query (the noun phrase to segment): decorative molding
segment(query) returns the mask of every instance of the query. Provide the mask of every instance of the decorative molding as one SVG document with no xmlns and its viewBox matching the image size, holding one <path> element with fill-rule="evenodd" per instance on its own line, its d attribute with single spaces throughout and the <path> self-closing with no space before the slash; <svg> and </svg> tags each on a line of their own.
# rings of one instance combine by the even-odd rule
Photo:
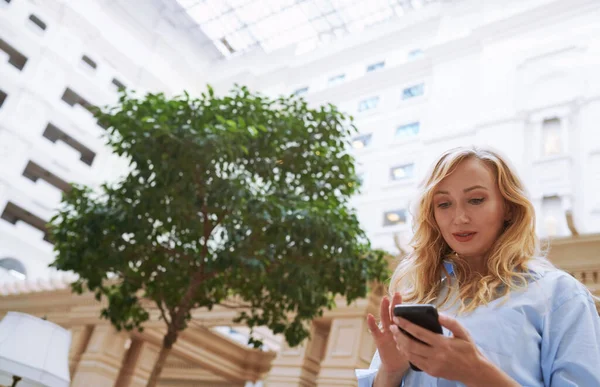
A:
<svg viewBox="0 0 600 387">
<path fill-rule="evenodd" d="M 271 361 L 277 355 L 273 352 L 263 352 L 245 347 L 207 329 L 197 328 L 189 328 L 180 334 L 180 337 L 173 347 L 172 354 L 214 374 L 235 382 L 262 379 L 270 368 Z M 164 330 L 146 329 L 142 332 L 132 331 L 132 336 L 161 347 L 164 335 Z"/>
<path fill-rule="evenodd" d="M 568 272 L 587 271 L 600 270 L 600 234 L 588 234 L 574 237 L 551 238 L 545 242 L 549 242 L 549 252 L 548 257 L 554 264 Z"/>
</svg>

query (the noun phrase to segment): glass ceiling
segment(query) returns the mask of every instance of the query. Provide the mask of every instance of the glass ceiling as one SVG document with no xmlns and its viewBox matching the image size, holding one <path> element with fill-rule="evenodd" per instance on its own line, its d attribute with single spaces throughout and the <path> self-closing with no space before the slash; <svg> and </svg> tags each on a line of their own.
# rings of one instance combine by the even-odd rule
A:
<svg viewBox="0 0 600 387">
<path fill-rule="evenodd" d="M 401 17 L 404 13 L 441 0 L 175 0 L 199 26 L 225 57 L 230 57 L 247 51 L 258 46 L 268 52 L 294 44 L 298 44 L 298 51 L 308 51 L 322 42 L 326 42 L 349 33 L 358 31 L 394 17 Z"/>
</svg>

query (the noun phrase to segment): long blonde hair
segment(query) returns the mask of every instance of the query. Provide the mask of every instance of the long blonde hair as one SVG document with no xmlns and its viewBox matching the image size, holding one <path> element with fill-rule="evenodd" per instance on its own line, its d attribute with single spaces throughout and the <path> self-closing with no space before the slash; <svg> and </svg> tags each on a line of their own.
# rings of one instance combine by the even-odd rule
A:
<svg viewBox="0 0 600 387">
<path fill-rule="evenodd" d="M 442 260 L 448 260 L 454 264 L 454 272 L 458 288 L 459 313 L 468 312 L 516 289 L 526 286 L 528 279 L 528 265 L 533 260 L 539 261 L 543 265 L 551 265 L 541 254 L 538 239 L 535 232 L 535 214 L 533 205 L 527 197 L 523 185 L 517 175 L 503 158 L 495 151 L 473 147 L 460 147 L 449 150 L 442 155 L 422 182 L 413 221 L 413 236 L 410 244 L 413 249 L 398 265 L 392 277 L 389 289 L 391 294 L 396 291 L 402 294 L 404 302 L 417 303 L 435 303 L 439 306 L 445 305 L 448 300 L 449 291 L 442 301 L 438 300 L 442 287 L 441 278 L 446 273 Z M 501 194 L 510 210 L 512 218 L 510 223 L 505 223 L 504 229 L 492 246 L 487 255 L 487 272 L 483 275 L 472 275 L 466 262 L 453 252 L 442 236 L 434 217 L 433 194 L 436 187 L 444 178 L 451 174 L 462 161 L 473 158 L 478 159 L 493 172 Z"/>
</svg>

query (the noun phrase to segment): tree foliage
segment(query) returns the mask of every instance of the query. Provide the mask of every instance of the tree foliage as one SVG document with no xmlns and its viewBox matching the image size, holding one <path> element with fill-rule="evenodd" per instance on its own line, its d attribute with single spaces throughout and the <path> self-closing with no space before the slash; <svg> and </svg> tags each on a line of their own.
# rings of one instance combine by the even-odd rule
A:
<svg viewBox="0 0 600 387">
<path fill-rule="evenodd" d="M 170 347 L 189 321 L 191 309 L 226 304 L 235 296 L 246 308 L 235 321 L 250 326 L 267 326 L 277 333 L 282 333 L 291 347 L 298 344 L 308 336 L 306 324 L 332 306 L 335 295 L 343 295 L 349 302 L 365 295 L 368 280 L 383 280 L 386 275 L 386 263 L 381 252 L 372 252 L 349 201 L 359 188 L 353 158 L 348 152 L 349 138 L 355 129 L 350 118 L 332 105 L 310 108 L 305 101 L 294 96 L 274 98 L 251 92 L 246 87 L 236 87 L 227 96 L 218 97 L 210 87 L 198 99 L 185 95 L 169 98 L 162 94 L 148 94 L 140 98 L 134 93 L 122 90 L 118 105 L 99 109 L 96 114 L 101 125 L 108 128 L 107 141 L 113 152 L 130 160 L 130 172 L 117 182 L 102 185 L 99 190 L 77 185 L 64 197 L 62 208 L 50 223 L 51 235 L 58 255 L 53 267 L 80 275 L 72 288 L 79 293 L 87 289 L 109 301 L 102 313 L 118 329 L 140 328 L 149 315 L 140 301 L 144 298 L 155 301 L 169 328 L 164 345 Z"/>
</svg>

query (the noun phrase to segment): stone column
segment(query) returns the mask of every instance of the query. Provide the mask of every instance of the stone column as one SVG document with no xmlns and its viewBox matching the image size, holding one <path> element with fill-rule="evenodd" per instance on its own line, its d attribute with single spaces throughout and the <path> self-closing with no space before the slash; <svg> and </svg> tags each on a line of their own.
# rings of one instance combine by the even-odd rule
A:
<svg viewBox="0 0 600 387">
<path fill-rule="evenodd" d="M 69 353 L 69 369 L 71 378 L 73 378 L 82 355 L 85 351 L 91 337 L 93 331 L 94 325 L 81 325 L 79 326 L 75 326 L 70 329 L 72 337 L 71 345 Z"/>
<path fill-rule="evenodd" d="M 331 328 L 327 345 L 326 353 L 321 363 L 319 375 L 317 381 L 318 387 L 349 386 L 355 387 L 357 383 L 355 375 L 355 368 L 366 368 L 368 367 L 375 349 L 375 345 L 373 340 L 368 332 L 368 328 L 366 322 L 366 317 L 339 317 L 332 320 Z"/>
<path fill-rule="evenodd" d="M 317 378 L 319 373 L 321 360 L 324 354 L 329 332 L 329 325 L 323 324 L 313 323 L 311 329 L 311 338 L 302 345 L 295 348 L 291 348 L 284 342 L 278 355 L 273 361 L 271 370 L 268 375 L 265 381 L 265 387 L 312 387 L 317 386 Z"/>
<path fill-rule="evenodd" d="M 81 357 L 75 373 L 72 379 L 71 387 L 98 387 L 113 386 L 120 372 L 124 355 L 126 351 L 126 343 L 129 337 L 127 333 L 123 332 L 117 332 L 111 325 L 95 325 L 87 346 Z"/>
<path fill-rule="evenodd" d="M 133 341 L 124 360 L 120 375 L 115 387 L 145 387 L 156 361 L 161 348 L 156 345 L 144 341 L 136 337 Z"/>
</svg>

